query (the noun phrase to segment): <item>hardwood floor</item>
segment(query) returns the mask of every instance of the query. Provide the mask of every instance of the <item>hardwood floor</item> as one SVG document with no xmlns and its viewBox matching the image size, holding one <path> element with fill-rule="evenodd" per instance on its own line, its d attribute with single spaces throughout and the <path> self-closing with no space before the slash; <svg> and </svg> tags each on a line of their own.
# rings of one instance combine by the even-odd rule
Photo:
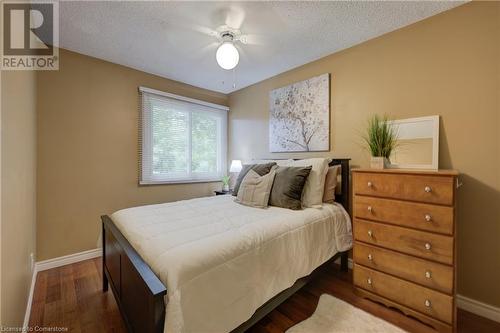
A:
<svg viewBox="0 0 500 333">
<path fill-rule="evenodd" d="M 59 327 L 67 327 L 69 332 L 86 332 L 90 333 L 99 332 L 127 332 L 120 314 L 112 292 L 102 293 L 101 258 L 98 258 L 40 272 L 37 276 L 30 319 L 30 326 Z"/>
<path fill-rule="evenodd" d="M 34 294 L 30 320 L 30 326 L 49 327 L 67 327 L 69 332 L 126 332 L 126 330 L 111 291 L 102 294 L 101 263 L 100 258 L 89 260 L 38 273 Z M 283 332 L 290 327 L 307 318 L 314 312 L 320 295 L 327 293 L 344 300 L 362 309 L 386 320 L 410 332 L 436 332 L 422 324 L 398 312 L 357 296 L 352 291 L 352 273 L 341 273 L 336 265 L 332 265 L 324 270 L 307 285 L 249 330 L 250 333 L 274 333 Z M 459 309 L 458 316 L 458 332 L 462 333 L 477 332 L 485 333 L 492 332 L 500 332 L 500 323 L 489 320 Z"/>
</svg>

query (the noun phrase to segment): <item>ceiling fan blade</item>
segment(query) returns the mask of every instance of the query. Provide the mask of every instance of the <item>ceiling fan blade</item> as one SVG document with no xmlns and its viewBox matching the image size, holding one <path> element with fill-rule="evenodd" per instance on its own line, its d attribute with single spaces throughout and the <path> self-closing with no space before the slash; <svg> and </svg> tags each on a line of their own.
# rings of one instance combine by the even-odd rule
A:
<svg viewBox="0 0 500 333">
<path fill-rule="evenodd" d="M 196 49 L 196 52 L 191 52 L 190 54 L 190 58 L 198 62 L 204 62 L 211 61 L 215 62 L 215 56 L 217 48 L 220 44 L 217 42 L 212 42 L 208 44 L 207 44 L 200 48 Z"/>
<path fill-rule="evenodd" d="M 206 27 L 199 25 L 191 25 L 190 28 L 191 30 L 207 35 L 207 36 L 216 37 L 218 36 L 218 32 L 216 30 Z"/>
<path fill-rule="evenodd" d="M 264 36 L 263 35 L 251 34 L 244 34 L 239 37 L 239 41 L 243 44 L 248 45 L 265 45 L 267 44 Z"/>
<path fill-rule="evenodd" d="M 201 54 L 205 53 L 210 52 L 215 52 L 215 51 L 219 45 L 219 43 L 215 41 L 205 46 L 199 50 Z M 214 53 L 214 57 L 215 57 L 215 53 Z"/>
<path fill-rule="evenodd" d="M 204 35 L 212 37 L 217 37 L 219 33 L 214 29 L 209 28 L 205 26 L 190 22 L 182 21 L 184 20 L 175 19 L 171 19 L 167 22 L 164 22 L 166 28 L 170 28 L 183 30 L 190 31 L 203 34 Z"/>
<path fill-rule="evenodd" d="M 226 25 L 232 28 L 236 29 L 240 29 L 242 25 L 245 18 L 245 12 L 241 8 L 234 6 L 230 6 L 232 7 L 227 8 L 225 22 Z"/>
</svg>

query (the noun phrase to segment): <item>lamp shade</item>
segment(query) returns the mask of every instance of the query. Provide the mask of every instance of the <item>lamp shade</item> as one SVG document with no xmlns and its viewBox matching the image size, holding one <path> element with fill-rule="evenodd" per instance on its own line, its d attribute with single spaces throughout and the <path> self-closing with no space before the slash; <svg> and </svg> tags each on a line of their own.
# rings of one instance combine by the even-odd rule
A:
<svg viewBox="0 0 500 333">
<path fill-rule="evenodd" d="M 230 168 L 230 170 L 228 171 L 232 172 L 237 173 L 241 171 L 242 169 L 242 164 L 241 160 L 232 160 Z"/>
<path fill-rule="evenodd" d="M 226 70 L 233 69 L 238 64 L 239 60 L 239 53 L 238 51 L 232 42 L 225 42 L 219 46 L 216 52 L 216 59 L 219 66 Z"/>
</svg>

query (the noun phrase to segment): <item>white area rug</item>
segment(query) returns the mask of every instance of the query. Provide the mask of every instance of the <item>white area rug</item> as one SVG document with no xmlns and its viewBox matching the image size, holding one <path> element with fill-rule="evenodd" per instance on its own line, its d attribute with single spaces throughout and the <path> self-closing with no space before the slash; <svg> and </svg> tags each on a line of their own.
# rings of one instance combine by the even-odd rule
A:
<svg viewBox="0 0 500 333">
<path fill-rule="evenodd" d="M 326 294 L 321 295 L 316 309 L 312 316 L 287 330 L 286 333 L 404 333 L 405 331 L 383 320 L 353 306 L 341 300 Z"/>
</svg>

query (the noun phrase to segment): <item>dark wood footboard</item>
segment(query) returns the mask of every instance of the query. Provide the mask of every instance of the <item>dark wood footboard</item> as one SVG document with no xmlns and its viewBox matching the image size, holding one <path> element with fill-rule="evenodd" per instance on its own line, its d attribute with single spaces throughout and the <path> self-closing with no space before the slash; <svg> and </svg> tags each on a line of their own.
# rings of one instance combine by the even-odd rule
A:
<svg viewBox="0 0 500 333">
<path fill-rule="evenodd" d="M 129 332 L 159 333 L 164 331 L 165 307 L 164 297 L 167 292 L 166 288 L 116 227 L 108 215 L 102 216 L 103 267 L 103 291 L 108 291 L 108 282 L 114 295 L 121 313 Z"/>
</svg>

